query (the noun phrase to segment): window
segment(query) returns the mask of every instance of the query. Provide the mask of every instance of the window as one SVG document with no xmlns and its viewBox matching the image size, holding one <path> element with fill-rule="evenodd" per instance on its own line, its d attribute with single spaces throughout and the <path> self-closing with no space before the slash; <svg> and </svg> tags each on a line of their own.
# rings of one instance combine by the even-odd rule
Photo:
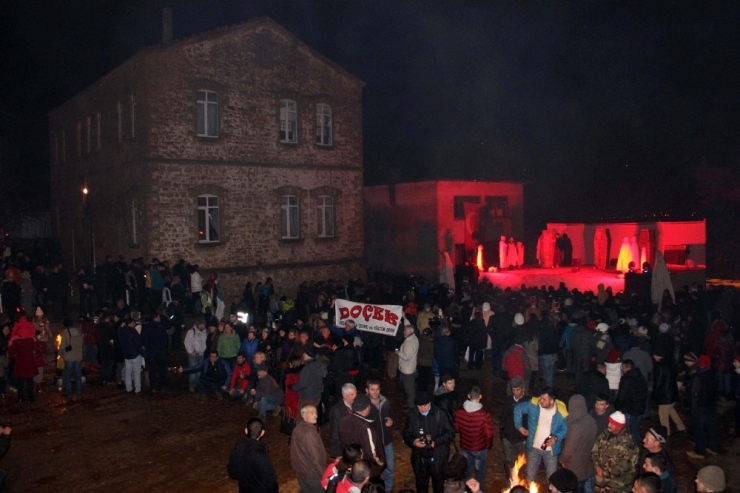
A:
<svg viewBox="0 0 740 493">
<path fill-rule="evenodd" d="M 101 113 L 97 111 L 96 116 L 96 149 L 99 150 L 101 149 Z"/>
<path fill-rule="evenodd" d="M 295 239 L 299 238 L 299 204 L 297 196 L 290 195 L 282 196 L 281 203 L 281 237 L 284 239 Z"/>
<path fill-rule="evenodd" d="M 122 114 L 123 110 L 122 103 L 120 100 L 117 103 L 117 124 L 118 142 L 121 143 L 123 135 L 122 134 Z"/>
<path fill-rule="evenodd" d="M 211 195 L 202 195 L 198 197 L 198 238 L 200 243 L 211 243 L 220 241 L 219 210 L 219 200 L 217 196 Z"/>
<path fill-rule="evenodd" d="M 197 135 L 201 137 L 218 137 L 218 93 L 210 91 L 197 91 Z"/>
<path fill-rule="evenodd" d="M 138 237 L 138 205 L 136 199 L 132 199 L 132 225 L 131 231 L 132 235 L 132 242 L 135 246 L 139 244 Z"/>
<path fill-rule="evenodd" d="M 280 100 L 280 141 L 284 143 L 297 143 L 297 106 L 295 101 L 289 100 Z"/>
<path fill-rule="evenodd" d="M 464 203 L 471 203 L 480 204 L 480 196 L 454 196 L 454 219 L 465 219 L 465 208 Z"/>
<path fill-rule="evenodd" d="M 82 126 L 81 122 L 77 122 L 76 127 L 76 153 L 78 158 L 81 157 L 82 151 Z"/>
<path fill-rule="evenodd" d="M 485 199 L 486 206 L 489 211 L 492 217 L 508 217 L 508 198 L 505 196 L 486 196 Z"/>
<path fill-rule="evenodd" d="M 130 110 L 131 116 L 131 138 L 133 139 L 135 136 L 135 113 L 136 99 L 134 94 L 131 94 L 130 97 L 131 106 Z"/>
<path fill-rule="evenodd" d="M 320 104 L 317 107 L 317 115 L 316 130 L 317 128 L 316 140 L 318 145 L 332 146 L 332 117 L 330 105 Z"/>
<path fill-rule="evenodd" d="M 92 119 L 89 115 L 86 119 L 86 153 L 90 155 L 91 149 L 91 145 Z"/>
<path fill-rule="evenodd" d="M 321 238 L 332 238 L 335 234 L 335 219 L 334 198 L 330 196 L 318 196 L 318 210 L 317 217 L 318 221 L 317 228 L 318 236 Z"/>
</svg>

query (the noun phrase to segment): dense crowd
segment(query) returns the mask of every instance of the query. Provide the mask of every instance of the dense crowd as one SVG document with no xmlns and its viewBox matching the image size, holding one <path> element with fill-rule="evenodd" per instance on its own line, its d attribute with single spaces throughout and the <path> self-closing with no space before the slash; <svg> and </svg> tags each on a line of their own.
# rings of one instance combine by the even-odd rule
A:
<svg viewBox="0 0 740 493">
<path fill-rule="evenodd" d="M 350 279 L 304 282 L 295 293 L 283 293 L 268 277 L 228 300 L 216 274 L 203 278 L 197 265 L 180 262 L 107 259 L 94 273 L 82 267 L 72 282 L 61 265 L 36 266 L 22 253 L 4 256 L 0 348 L 0 389 L 4 397 L 8 381 L 21 401 L 32 401 L 43 386 L 47 347 L 53 337 L 47 313 L 64 322 L 58 347 L 63 365 L 63 397 L 83 392 L 82 378 L 99 374 L 101 382 L 135 395 L 142 392 L 142 367 L 146 370 L 150 392 L 166 391 L 173 350 L 186 352 L 188 364 L 175 370 L 188 375 L 188 390 L 243 402 L 257 411 L 229 460 L 229 474 L 239 481 L 241 492 L 277 491 L 277 477 L 261 440 L 265 432 L 261 418 L 270 413 L 284 417 L 280 427 L 291 436 L 291 463 L 303 492 L 393 491 L 395 455 L 392 439 L 395 420 L 406 419 L 402 439 L 410 451 L 418 491 L 466 491 L 485 491 L 487 458 L 495 437 L 490 409 L 479 386 L 459 390 L 460 372 L 489 368 L 508 394 L 497 420 L 511 487 L 536 481 L 543 464 L 551 492 L 678 492 L 674 466 L 665 446 L 674 434 L 692 432 L 696 448 L 687 454 L 694 460 L 721 453 L 717 413 L 717 400 L 736 400 L 740 389 L 736 330 L 740 309 L 736 291 L 695 285 L 665 293 L 660 303 L 600 288 L 597 293 L 545 286 L 503 290 L 484 282 L 451 288 L 411 276 L 395 278 L 370 272 L 368 282 Z M 403 306 L 404 318 L 395 337 L 359 331 L 351 321 L 340 327 L 334 324 L 335 299 Z M 704 467 L 696 483 L 707 491 L 724 490 L 724 472 Z M 397 381 L 403 390 L 404 402 L 392 402 L 381 391 L 381 385 Z M 576 393 L 564 402 L 554 380 L 572 379 Z M 79 317 L 68 318 L 67 298 L 77 289 Z M 525 480 L 514 476 L 517 457 L 526 457 Z M 316 426 L 329 426 L 330 439 L 328 455 Z M 734 436 L 740 434 L 740 406 L 735 406 Z M 680 400 L 689 414 L 682 417 L 675 409 Z M 658 419 L 649 422 L 652 408 L 656 406 Z M 460 454 L 449 454 L 459 441 Z"/>
</svg>

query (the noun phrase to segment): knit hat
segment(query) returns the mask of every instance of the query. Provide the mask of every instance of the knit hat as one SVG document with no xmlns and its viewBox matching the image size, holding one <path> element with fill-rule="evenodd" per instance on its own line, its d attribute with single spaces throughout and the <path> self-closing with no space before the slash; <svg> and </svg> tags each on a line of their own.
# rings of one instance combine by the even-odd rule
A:
<svg viewBox="0 0 740 493">
<path fill-rule="evenodd" d="M 519 313 L 517 313 L 514 318 L 514 320 L 515 324 L 520 326 L 524 324 L 525 321 L 524 318 L 523 314 Z"/>
<path fill-rule="evenodd" d="M 609 327 L 605 322 L 601 322 L 596 326 L 596 330 L 602 333 L 608 331 Z"/>
<path fill-rule="evenodd" d="M 666 323 L 661 323 L 658 328 L 658 329 L 660 333 L 665 333 L 669 331 L 670 327 L 670 325 Z"/>
<path fill-rule="evenodd" d="M 415 397 L 414 402 L 416 406 L 422 406 L 431 403 L 432 399 L 431 395 L 427 392 L 420 392 L 416 393 Z"/>
<path fill-rule="evenodd" d="M 666 443 L 667 431 L 666 427 L 662 425 L 657 425 L 650 428 L 649 431 L 658 442 L 662 443 Z"/>
<path fill-rule="evenodd" d="M 576 491 L 578 488 L 578 479 L 574 472 L 568 469 L 563 468 L 557 470 L 550 476 L 549 480 L 550 484 L 556 488 L 561 493 L 568 493 Z"/>
<path fill-rule="evenodd" d="M 370 398 L 365 394 L 360 394 L 354 399 L 352 406 L 352 411 L 357 412 L 363 411 L 368 408 L 371 404 Z"/>
<path fill-rule="evenodd" d="M 610 415 L 607 421 L 614 426 L 620 429 L 624 428 L 626 424 L 626 418 L 624 414 L 620 411 L 616 411 Z"/>
<path fill-rule="evenodd" d="M 683 358 L 686 363 L 695 363 L 699 360 L 698 359 L 697 355 L 693 352 L 689 352 L 685 354 L 684 354 Z"/>
<path fill-rule="evenodd" d="M 606 363 L 616 363 L 620 360 L 621 356 L 621 352 L 615 347 L 613 347 L 609 352 L 605 360 Z"/>
<path fill-rule="evenodd" d="M 722 492 L 725 488 L 725 475 L 723 470 L 719 467 L 714 465 L 706 466 L 699 470 L 697 474 L 697 479 L 703 483 L 708 489 L 714 492 Z"/>
<path fill-rule="evenodd" d="M 707 355 L 701 355 L 698 359 L 698 366 L 703 369 L 710 368 L 712 363 L 711 358 Z"/>
<path fill-rule="evenodd" d="M 321 312 L 320 314 L 320 318 L 323 320 L 328 320 L 328 312 Z"/>
<path fill-rule="evenodd" d="M 646 327 L 642 326 L 641 326 L 637 328 L 635 335 L 642 338 L 645 337 L 645 338 L 648 337 L 648 331 Z"/>
</svg>

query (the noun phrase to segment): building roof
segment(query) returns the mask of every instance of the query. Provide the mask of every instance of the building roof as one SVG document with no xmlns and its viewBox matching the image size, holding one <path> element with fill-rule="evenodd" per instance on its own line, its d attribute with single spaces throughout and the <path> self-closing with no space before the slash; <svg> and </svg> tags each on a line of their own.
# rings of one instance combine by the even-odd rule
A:
<svg viewBox="0 0 740 493">
<path fill-rule="evenodd" d="M 504 180 L 479 180 L 457 179 L 430 179 L 428 180 L 407 181 L 395 183 L 396 186 L 411 185 L 417 185 L 429 183 L 442 183 L 446 182 L 461 183 L 473 183 L 485 185 L 486 184 L 502 184 L 525 185 L 532 182 L 527 182 Z M 388 182 L 383 184 L 379 184 L 366 186 L 362 188 L 386 187 L 389 186 Z"/>
<path fill-rule="evenodd" d="M 330 66 L 362 87 L 366 84 L 360 79 L 329 58 L 322 54 L 266 15 L 251 20 L 198 33 L 184 38 L 176 39 L 168 43 L 162 43 L 145 47 L 86 87 L 76 94 L 50 111 L 50 115 L 84 92 L 100 83 L 109 75 L 127 65 L 136 59 L 143 58 L 151 53 L 168 51 L 209 40 L 213 40 L 238 31 L 256 31 L 262 28 L 267 28 L 305 49 L 322 62 Z"/>
</svg>

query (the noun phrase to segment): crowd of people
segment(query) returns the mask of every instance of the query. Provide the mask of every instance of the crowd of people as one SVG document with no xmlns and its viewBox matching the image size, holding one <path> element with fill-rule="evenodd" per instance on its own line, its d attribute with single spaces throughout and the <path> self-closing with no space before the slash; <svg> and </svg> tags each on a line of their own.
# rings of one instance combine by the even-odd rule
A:
<svg viewBox="0 0 740 493">
<path fill-rule="evenodd" d="M 551 492 L 678 492 L 675 470 L 666 447 L 674 434 L 692 432 L 695 446 L 688 454 L 693 461 L 721 453 L 717 402 L 738 399 L 740 363 L 736 341 L 740 307 L 734 290 L 693 285 L 665 295 L 657 306 L 642 298 L 602 289 L 595 293 L 546 286 L 504 290 L 486 283 L 466 284 L 455 290 L 414 277 L 392 278 L 371 272 L 368 283 L 353 279 L 304 282 L 295 293 L 281 293 L 269 277 L 253 286 L 249 281 L 228 306 L 217 275 L 202 278 L 198 266 L 185 262 L 107 260 L 92 276 L 83 268 L 77 274 L 79 318 L 67 318 L 68 279 L 60 265 L 38 269 L 31 299 L 23 298 L 29 265 L 21 254 L 5 258 L 0 345 L 0 391 L 10 382 L 21 401 L 32 402 L 43 387 L 47 347 L 53 336 L 45 311 L 64 321 L 58 348 L 64 367 L 62 393 L 67 398 L 84 390 L 82 377 L 99 374 L 101 382 L 135 395 L 145 391 L 141 368 L 146 367 L 149 392 L 165 392 L 172 386 L 168 373 L 175 351 L 185 350 L 188 363 L 176 369 L 187 376 L 189 391 L 242 402 L 257 411 L 229 460 L 229 474 L 239 481 L 241 491 L 277 491 L 277 477 L 261 442 L 266 431 L 262 419 L 270 413 L 283 416 L 290 434 L 291 464 L 303 492 L 325 491 L 327 487 L 340 492 L 393 491 L 395 462 L 394 423 L 405 419 L 401 438 L 410 452 L 417 491 L 483 491 L 496 420 L 511 488 L 538 480 L 541 464 Z M 402 306 L 404 316 L 395 337 L 359 331 L 351 320 L 342 327 L 334 324 L 335 299 Z M 493 377 L 508 394 L 498 416 L 479 384 L 460 389 L 462 372 L 481 370 L 490 361 Z M 724 489 L 724 474 L 705 467 L 696 482 L 713 491 Z M 515 463 L 522 454 L 526 459 L 525 480 L 515 476 Z M 328 426 L 330 438 L 328 454 L 317 427 Z M 9 283 L 17 284 L 22 296 L 6 298 Z M 740 406 L 735 406 L 734 436 L 740 434 Z M 400 399 L 382 394 L 382 386 L 391 386 Z M 565 403 L 563 384 L 576 392 Z M 459 442 L 460 453 L 449 456 Z M 658 419 L 649 418 L 655 406 Z M 682 417 L 675 405 L 687 411 Z"/>
</svg>

